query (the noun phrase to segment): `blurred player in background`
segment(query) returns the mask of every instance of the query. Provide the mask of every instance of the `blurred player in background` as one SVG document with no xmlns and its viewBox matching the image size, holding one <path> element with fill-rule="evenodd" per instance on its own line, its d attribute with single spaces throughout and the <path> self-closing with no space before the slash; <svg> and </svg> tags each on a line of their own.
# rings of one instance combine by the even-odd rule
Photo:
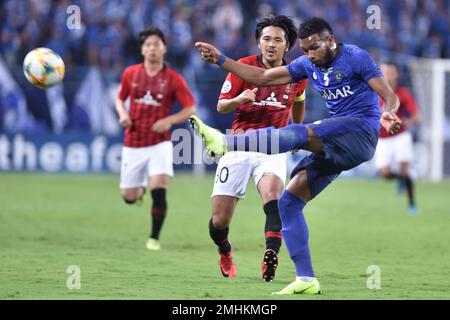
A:
<svg viewBox="0 0 450 320">
<path fill-rule="evenodd" d="M 164 58 L 167 50 L 165 36 L 161 30 L 154 26 L 139 32 L 139 39 L 144 62 L 126 68 L 122 76 L 121 85 L 116 104 L 116 110 L 119 116 L 120 125 L 126 128 L 124 146 L 122 152 L 121 177 L 120 187 L 122 196 L 125 202 L 129 204 L 142 200 L 149 180 L 148 184 L 153 202 L 151 211 L 152 221 L 151 233 L 146 245 L 149 250 L 160 250 L 159 236 L 167 211 L 166 191 L 168 186 L 169 180 L 173 175 L 173 147 L 169 130 L 173 125 L 185 122 L 196 110 L 194 99 L 183 77 L 174 70 L 165 64 Z M 171 115 L 172 107 L 177 100 L 183 108 L 177 113 Z M 128 112 L 124 103 L 129 97 L 130 107 Z"/>
<path fill-rule="evenodd" d="M 212 217 L 209 223 L 210 236 L 218 247 L 220 258 L 220 269 L 224 277 L 236 277 L 236 267 L 233 261 L 231 244 L 228 239 L 229 226 L 238 200 L 245 198 L 248 181 L 252 176 L 262 200 L 263 208 L 266 216 L 265 229 L 266 249 L 263 256 L 262 269 L 262 278 L 266 281 L 273 280 L 278 263 L 278 253 L 282 243 L 281 224 L 278 208 L 278 199 L 284 187 L 286 179 L 286 153 L 275 155 L 269 155 L 253 152 L 249 153 L 238 151 L 226 153 L 220 160 L 216 172 L 212 196 L 213 200 Z M 242 133 L 248 130 L 270 127 L 280 128 L 288 125 L 291 115 L 293 123 L 302 123 L 305 109 L 305 94 L 306 80 L 282 86 L 258 87 L 241 79 L 234 74 L 229 73 L 222 87 L 217 106 L 217 110 L 222 113 L 235 112 L 232 127 L 233 133 Z M 243 63 L 267 69 L 287 64 L 283 57 L 295 44 L 297 37 L 297 30 L 292 20 L 285 16 L 268 16 L 257 23 L 255 35 L 261 54 L 246 57 L 238 60 Z"/>
<path fill-rule="evenodd" d="M 381 69 L 386 79 L 394 90 L 400 101 L 400 105 L 396 114 L 402 121 L 402 125 L 397 133 L 391 135 L 382 127 L 380 131 L 380 135 L 375 156 L 375 165 L 380 174 L 387 179 L 398 179 L 399 191 L 402 194 L 405 188 L 408 198 L 408 211 L 411 215 L 416 213 L 415 194 L 413 180 L 410 173 L 411 165 L 413 158 L 413 142 L 412 135 L 408 130 L 409 127 L 418 123 L 420 117 L 416 103 L 412 95 L 408 89 L 398 85 L 399 73 L 395 64 L 387 62 L 381 64 Z"/>
<path fill-rule="evenodd" d="M 301 160 L 291 174 L 291 180 L 279 199 L 279 210 L 282 223 L 282 235 L 290 256 L 295 266 L 297 277 L 292 283 L 274 294 L 286 295 L 299 294 L 317 294 L 321 292 L 321 288 L 313 270 L 309 246 L 309 230 L 303 213 L 305 205 L 314 198 L 345 170 L 349 170 L 372 158 L 375 152 L 381 123 L 389 133 L 397 132 L 401 122 L 395 114 L 399 105 L 399 100 L 387 82 L 373 58 L 368 52 L 354 45 L 337 43 L 330 25 L 322 18 L 314 17 L 302 23 L 298 31 L 299 43 L 305 53 L 287 65 L 266 69 L 256 67 L 237 62 L 222 55 L 218 49 L 208 43 L 198 42 L 196 46 L 207 63 L 216 63 L 226 70 L 258 86 L 270 86 L 294 83 L 307 78 L 326 101 L 331 117 L 308 124 L 292 124 L 279 129 L 273 128 L 259 129 L 253 132 L 236 135 L 224 135 L 207 126 L 194 116 L 190 120 L 195 131 L 202 136 L 208 150 L 216 155 L 222 155 L 229 151 L 263 151 L 269 154 L 281 153 L 300 148 L 313 153 Z M 385 101 L 384 109 L 380 113 L 379 96 Z"/>
</svg>

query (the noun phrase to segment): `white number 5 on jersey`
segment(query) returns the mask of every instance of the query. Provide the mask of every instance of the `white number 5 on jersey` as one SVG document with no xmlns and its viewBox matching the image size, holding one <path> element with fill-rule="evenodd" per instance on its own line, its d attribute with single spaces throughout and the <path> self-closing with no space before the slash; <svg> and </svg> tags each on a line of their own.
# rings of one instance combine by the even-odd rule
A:
<svg viewBox="0 0 450 320">
<path fill-rule="evenodd" d="M 327 86 L 329 85 L 329 80 L 328 73 L 324 73 L 324 83 L 325 81 L 324 85 Z"/>
</svg>

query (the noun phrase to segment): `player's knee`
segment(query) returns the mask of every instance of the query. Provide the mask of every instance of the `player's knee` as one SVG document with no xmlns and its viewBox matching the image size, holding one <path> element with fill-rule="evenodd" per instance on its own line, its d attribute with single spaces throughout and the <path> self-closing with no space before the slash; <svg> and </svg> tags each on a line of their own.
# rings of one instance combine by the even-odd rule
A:
<svg viewBox="0 0 450 320">
<path fill-rule="evenodd" d="M 224 215 L 215 214 L 212 218 L 212 224 L 214 228 L 219 229 L 224 229 L 228 227 L 231 221 L 231 217 L 228 217 Z"/>
<path fill-rule="evenodd" d="M 306 204 L 308 202 L 312 199 L 312 195 L 309 184 L 308 183 L 308 178 L 306 170 L 302 170 L 297 173 L 294 176 L 291 180 L 286 188 L 287 192 L 288 191 L 297 198 L 302 201 Z"/>
<path fill-rule="evenodd" d="M 276 175 L 272 173 L 268 172 L 269 173 L 265 173 L 259 181 L 257 187 L 261 197 L 263 203 L 267 203 L 271 201 L 276 200 L 280 197 L 282 192 L 284 188 L 284 184 L 281 178 Z"/>
<path fill-rule="evenodd" d="M 122 197 L 125 203 L 130 204 L 134 204 L 138 199 L 139 198 L 137 192 L 127 191 L 129 190 L 125 190 L 121 192 L 122 196 Z"/>
<path fill-rule="evenodd" d="M 390 170 L 388 169 L 390 168 L 383 168 L 379 170 L 379 174 L 383 177 L 386 178 L 390 178 L 391 174 Z"/>
<path fill-rule="evenodd" d="M 228 227 L 231 221 L 236 203 L 237 200 L 233 198 L 220 196 L 216 196 L 213 198 L 212 215 L 211 221 L 214 227 L 219 229 L 223 229 Z"/>
<path fill-rule="evenodd" d="M 405 166 L 406 167 L 402 166 L 400 169 L 400 176 L 403 178 L 407 178 L 409 174 L 409 168 Z"/>
<path fill-rule="evenodd" d="M 278 179 L 276 183 L 273 183 L 266 188 L 264 188 L 261 192 L 261 196 L 264 203 L 268 203 L 270 201 L 279 199 L 283 191 L 284 187 L 284 185 L 281 179 Z"/>
<path fill-rule="evenodd" d="M 228 227 L 221 228 L 213 224 L 213 219 L 210 219 L 209 224 L 209 231 L 211 239 L 219 246 L 223 244 L 224 239 L 226 239 L 228 235 L 229 230 Z"/>
</svg>

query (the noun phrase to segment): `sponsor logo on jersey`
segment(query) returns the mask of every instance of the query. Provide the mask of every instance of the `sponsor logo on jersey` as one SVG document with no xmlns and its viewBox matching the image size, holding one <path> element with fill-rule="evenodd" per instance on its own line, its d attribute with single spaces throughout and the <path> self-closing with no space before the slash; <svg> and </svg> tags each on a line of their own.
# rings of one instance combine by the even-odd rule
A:
<svg viewBox="0 0 450 320">
<path fill-rule="evenodd" d="M 142 98 L 136 99 L 135 100 L 136 103 L 144 104 L 153 106 L 157 107 L 161 106 L 161 103 L 154 99 L 150 92 L 151 91 L 147 91 L 145 95 Z"/>
<path fill-rule="evenodd" d="M 258 101 L 260 102 L 256 101 L 252 104 L 259 106 L 271 106 L 279 108 L 286 108 L 286 105 L 285 105 L 278 101 L 276 97 L 274 92 L 272 92 L 270 96 L 264 100 Z"/>
<path fill-rule="evenodd" d="M 221 91 L 221 93 L 226 93 L 230 92 L 230 91 L 232 87 L 232 85 L 230 81 L 226 80 L 223 84 Z"/>
<path fill-rule="evenodd" d="M 333 72 L 333 67 L 329 67 L 331 68 L 320 68 L 321 72 L 325 74 L 327 74 Z"/>
<path fill-rule="evenodd" d="M 354 93 L 349 85 L 333 90 L 329 90 L 331 89 L 321 91 L 320 93 L 324 99 L 329 100 L 336 100 L 334 99 L 344 98 L 354 94 Z"/>
</svg>

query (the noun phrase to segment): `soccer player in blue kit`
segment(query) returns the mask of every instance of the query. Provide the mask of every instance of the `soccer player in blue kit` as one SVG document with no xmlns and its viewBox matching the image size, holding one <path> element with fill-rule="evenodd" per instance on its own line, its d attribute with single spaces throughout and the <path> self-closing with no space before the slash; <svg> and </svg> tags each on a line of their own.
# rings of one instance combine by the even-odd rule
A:
<svg viewBox="0 0 450 320">
<path fill-rule="evenodd" d="M 315 197 L 343 171 L 353 168 L 373 157 L 378 139 L 380 124 L 391 134 L 399 129 L 401 122 L 395 113 L 399 105 L 399 100 L 387 82 L 371 55 L 357 46 L 336 42 L 332 29 L 326 21 L 316 16 L 302 23 L 299 28 L 299 44 L 305 53 L 287 65 L 270 69 L 263 69 L 239 63 L 222 55 L 219 50 L 210 44 L 199 42 L 195 44 L 206 62 L 218 64 L 224 69 L 257 86 L 282 85 L 309 78 L 313 86 L 325 100 L 331 117 L 311 124 L 292 124 L 280 129 L 266 128 L 239 135 L 224 135 L 216 130 L 205 125 L 201 120 L 194 116 L 190 118 L 191 125 L 197 134 L 202 136 L 208 151 L 219 157 L 228 151 L 254 151 L 268 153 L 281 153 L 297 149 L 303 149 L 313 152 L 309 156 L 301 160 L 291 173 L 291 180 L 279 199 L 279 211 L 282 223 L 282 235 L 291 258 L 295 265 L 297 275 L 296 280 L 280 291 L 273 294 L 289 295 L 298 293 L 309 294 L 319 294 L 321 289 L 313 270 L 308 241 L 308 228 L 303 212 L 305 205 Z M 379 95 L 385 102 L 385 108 L 380 112 Z"/>
</svg>

